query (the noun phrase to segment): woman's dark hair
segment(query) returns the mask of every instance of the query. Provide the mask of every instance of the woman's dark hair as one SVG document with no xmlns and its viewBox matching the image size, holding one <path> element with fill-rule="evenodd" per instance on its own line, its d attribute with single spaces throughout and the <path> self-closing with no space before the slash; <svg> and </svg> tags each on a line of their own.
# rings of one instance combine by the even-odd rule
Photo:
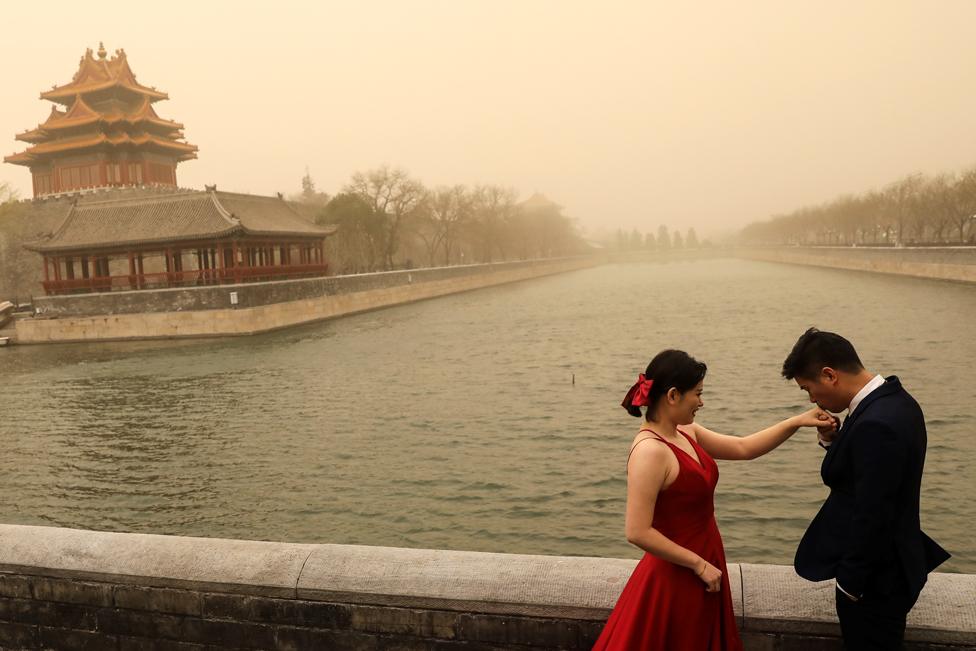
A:
<svg viewBox="0 0 976 651">
<path fill-rule="evenodd" d="M 659 399 L 673 387 L 683 393 L 696 387 L 705 377 L 707 370 L 706 364 L 695 359 L 683 351 L 670 349 L 659 352 L 651 361 L 644 372 L 646 379 L 654 381 L 648 395 L 648 402 L 647 413 L 651 415 Z M 640 407 L 628 405 L 626 407 L 629 414 L 635 417 L 641 417 Z"/>
<path fill-rule="evenodd" d="M 812 327 L 802 334 L 783 363 L 782 372 L 783 377 L 788 380 L 796 378 L 817 379 L 822 368 L 828 367 L 850 373 L 859 373 L 863 366 L 852 344 L 846 338 L 831 332 L 826 332 Z"/>
</svg>

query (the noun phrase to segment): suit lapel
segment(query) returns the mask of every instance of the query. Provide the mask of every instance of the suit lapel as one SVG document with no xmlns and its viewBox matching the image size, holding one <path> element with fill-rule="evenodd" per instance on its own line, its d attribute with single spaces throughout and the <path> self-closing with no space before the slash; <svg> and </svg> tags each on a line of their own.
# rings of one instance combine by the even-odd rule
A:
<svg viewBox="0 0 976 651">
<path fill-rule="evenodd" d="M 858 405 L 855 410 L 846 417 L 841 428 L 838 433 L 836 442 L 829 447 L 823 461 L 821 471 L 822 479 L 826 484 L 828 468 L 839 455 L 841 450 L 849 439 L 852 438 L 851 433 L 856 421 L 864 412 L 869 405 L 880 398 L 890 395 L 900 390 L 901 386 L 897 376 L 891 376 L 886 379 L 885 383 L 867 395 Z"/>
</svg>

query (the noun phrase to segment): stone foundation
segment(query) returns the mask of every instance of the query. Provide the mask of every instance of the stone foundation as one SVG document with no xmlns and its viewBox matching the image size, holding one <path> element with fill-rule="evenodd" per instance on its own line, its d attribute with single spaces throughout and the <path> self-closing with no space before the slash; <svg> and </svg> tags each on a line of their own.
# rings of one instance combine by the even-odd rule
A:
<svg viewBox="0 0 976 651">
<path fill-rule="evenodd" d="M 512 262 L 246 284 L 47 297 L 35 300 L 37 317 L 18 321 L 16 329 L 17 343 L 41 343 L 248 335 L 364 311 L 595 266 L 600 260 L 592 256 L 557 259 Z"/>
<path fill-rule="evenodd" d="M 934 279 L 968 282 L 976 282 L 976 247 L 900 247 L 896 248 L 848 247 L 771 247 L 738 249 L 735 254 L 739 257 L 753 260 L 815 266 L 911 276 Z"/>
</svg>

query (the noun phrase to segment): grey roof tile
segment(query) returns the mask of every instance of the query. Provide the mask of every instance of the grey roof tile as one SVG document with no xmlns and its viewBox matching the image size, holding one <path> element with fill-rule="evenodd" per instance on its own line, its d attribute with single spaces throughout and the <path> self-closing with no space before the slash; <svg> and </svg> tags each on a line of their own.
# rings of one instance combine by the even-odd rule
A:
<svg viewBox="0 0 976 651">
<path fill-rule="evenodd" d="M 30 244 L 29 248 L 39 251 L 65 251 L 187 241 L 229 236 L 234 234 L 278 237 L 289 236 L 323 238 L 335 232 L 335 227 L 320 227 L 304 218 L 279 198 L 211 191 L 179 191 L 118 194 L 102 193 L 78 197 L 76 203 L 53 234 Z"/>
</svg>

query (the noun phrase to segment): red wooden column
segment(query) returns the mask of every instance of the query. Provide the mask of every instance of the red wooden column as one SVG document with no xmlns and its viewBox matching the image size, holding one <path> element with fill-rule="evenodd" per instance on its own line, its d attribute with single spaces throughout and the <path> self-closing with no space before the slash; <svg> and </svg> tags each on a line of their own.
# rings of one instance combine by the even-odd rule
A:
<svg viewBox="0 0 976 651">
<path fill-rule="evenodd" d="M 222 244 L 219 241 L 214 243 L 214 248 L 213 249 L 216 260 L 215 259 L 216 278 L 218 284 L 223 281 L 225 266 L 225 250 Z"/>
<path fill-rule="evenodd" d="M 320 257 L 319 262 L 320 265 L 324 265 L 326 257 L 325 252 L 325 241 L 324 239 L 320 242 L 319 253 Z"/>
<path fill-rule="evenodd" d="M 130 289 L 136 289 L 136 276 L 135 257 L 133 252 L 129 250 L 128 254 L 129 270 L 129 283 Z"/>
<path fill-rule="evenodd" d="M 238 242 L 235 240 L 233 243 L 233 255 L 232 262 L 234 282 L 239 283 L 240 281 L 240 266 L 238 260 Z"/>
<path fill-rule="evenodd" d="M 61 277 L 60 266 L 60 259 L 57 255 L 53 257 L 54 269 L 54 278 L 56 283 L 58 287 L 57 291 L 60 292 L 62 288 L 60 286 Z"/>
</svg>

